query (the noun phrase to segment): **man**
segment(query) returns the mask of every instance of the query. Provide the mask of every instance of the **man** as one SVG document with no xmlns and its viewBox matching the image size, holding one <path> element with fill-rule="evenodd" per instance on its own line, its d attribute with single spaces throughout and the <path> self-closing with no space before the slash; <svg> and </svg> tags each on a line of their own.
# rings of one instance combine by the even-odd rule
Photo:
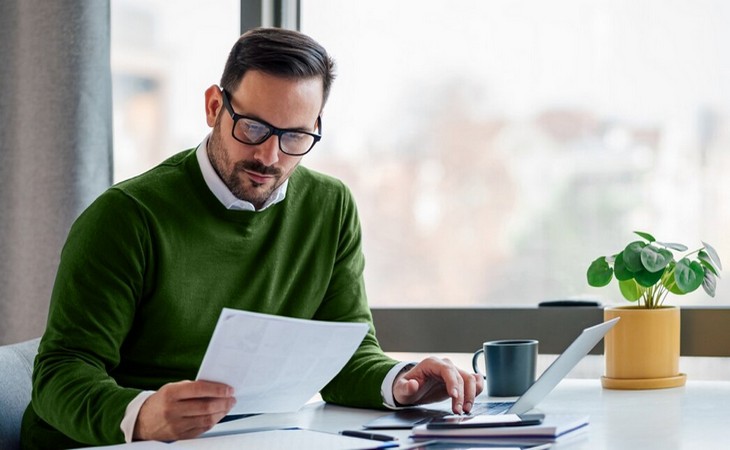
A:
<svg viewBox="0 0 730 450">
<path fill-rule="evenodd" d="M 33 372 L 33 400 L 23 419 L 22 438 L 24 448 L 52 448 L 119 443 L 134 440 L 172 440 L 196 437 L 222 419 L 235 403 L 232 387 L 194 379 L 222 308 L 227 307 L 307 319 L 368 322 L 371 329 L 350 361 L 320 393 L 326 401 L 352 406 L 375 408 L 431 402 L 451 398 L 454 413 L 468 412 L 484 384 L 479 376 L 462 371 L 447 360 L 428 358 L 413 367 L 386 357 L 377 343 L 364 289 L 360 226 L 352 195 L 341 182 L 298 165 L 322 134 L 321 114 L 333 79 L 333 62 L 321 46 L 303 34 L 277 29 L 257 29 L 243 35 L 231 51 L 220 84 L 205 90 L 205 118 L 213 130 L 198 148 L 179 153 L 146 173 L 108 189 L 75 221 L 64 247 L 52 296 L 48 322 Z"/>
</svg>

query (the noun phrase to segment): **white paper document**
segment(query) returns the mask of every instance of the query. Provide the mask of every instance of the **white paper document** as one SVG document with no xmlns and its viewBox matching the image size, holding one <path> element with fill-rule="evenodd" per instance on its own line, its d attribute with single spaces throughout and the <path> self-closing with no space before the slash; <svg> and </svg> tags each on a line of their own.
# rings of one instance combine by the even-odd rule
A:
<svg viewBox="0 0 730 450">
<path fill-rule="evenodd" d="M 368 330 L 368 324 L 364 323 L 314 321 L 256 313 L 224 308 L 219 318 L 196 379 L 226 383 L 234 388 L 237 402 L 229 414 L 292 412 L 299 409 L 325 386 L 342 368 L 355 352 Z"/>
</svg>

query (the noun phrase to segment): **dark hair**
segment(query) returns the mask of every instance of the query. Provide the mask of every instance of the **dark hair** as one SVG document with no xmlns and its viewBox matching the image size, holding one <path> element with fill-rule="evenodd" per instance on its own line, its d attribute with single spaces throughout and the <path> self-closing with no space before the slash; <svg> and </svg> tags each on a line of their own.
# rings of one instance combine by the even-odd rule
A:
<svg viewBox="0 0 730 450">
<path fill-rule="evenodd" d="M 225 66 L 221 81 L 221 87 L 233 93 L 248 70 L 257 70 L 270 75 L 299 79 L 315 77 L 321 77 L 323 84 L 323 105 L 326 103 L 332 82 L 335 77 L 334 69 L 335 65 L 334 61 L 320 44 L 305 34 L 295 31 L 277 28 L 255 28 L 243 34 L 232 48 Z"/>
</svg>

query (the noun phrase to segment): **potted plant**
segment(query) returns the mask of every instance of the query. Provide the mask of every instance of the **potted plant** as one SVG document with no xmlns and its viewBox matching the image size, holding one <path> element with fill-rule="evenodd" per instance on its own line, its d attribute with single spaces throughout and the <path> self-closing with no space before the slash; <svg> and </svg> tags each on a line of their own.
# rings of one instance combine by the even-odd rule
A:
<svg viewBox="0 0 730 450">
<path fill-rule="evenodd" d="M 621 389 L 645 389 L 683 386 L 687 376 L 679 371 L 680 339 L 680 311 L 678 307 L 665 305 L 668 294 L 682 295 L 695 291 L 701 286 L 708 295 L 714 298 L 717 280 L 722 267 L 720 259 L 713 247 L 703 241 L 700 248 L 687 253 L 688 247 L 682 244 L 659 242 L 650 233 L 635 231 L 643 240 L 632 241 L 621 251 L 610 257 L 602 256 L 593 261 L 587 271 L 588 284 L 595 287 L 607 286 L 615 276 L 621 294 L 626 300 L 637 303 L 631 306 L 608 307 L 604 311 L 605 320 L 621 316 L 620 321 L 605 338 L 605 376 L 601 377 L 604 388 Z"/>
</svg>

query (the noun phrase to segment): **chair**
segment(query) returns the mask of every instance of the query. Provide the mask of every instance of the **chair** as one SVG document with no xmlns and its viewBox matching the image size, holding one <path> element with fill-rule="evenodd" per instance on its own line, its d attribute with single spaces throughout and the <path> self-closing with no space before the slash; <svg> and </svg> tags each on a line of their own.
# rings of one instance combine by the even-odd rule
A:
<svg viewBox="0 0 730 450">
<path fill-rule="evenodd" d="M 10 345 L 0 346 L 0 449 L 7 450 L 15 450 L 20 448 L 20 427 L 23 414 L 31 399 L 32 384 L 31 379 L 34 359 L 38 349 L 40 337 L 32 340 Z"/>
</svg>

